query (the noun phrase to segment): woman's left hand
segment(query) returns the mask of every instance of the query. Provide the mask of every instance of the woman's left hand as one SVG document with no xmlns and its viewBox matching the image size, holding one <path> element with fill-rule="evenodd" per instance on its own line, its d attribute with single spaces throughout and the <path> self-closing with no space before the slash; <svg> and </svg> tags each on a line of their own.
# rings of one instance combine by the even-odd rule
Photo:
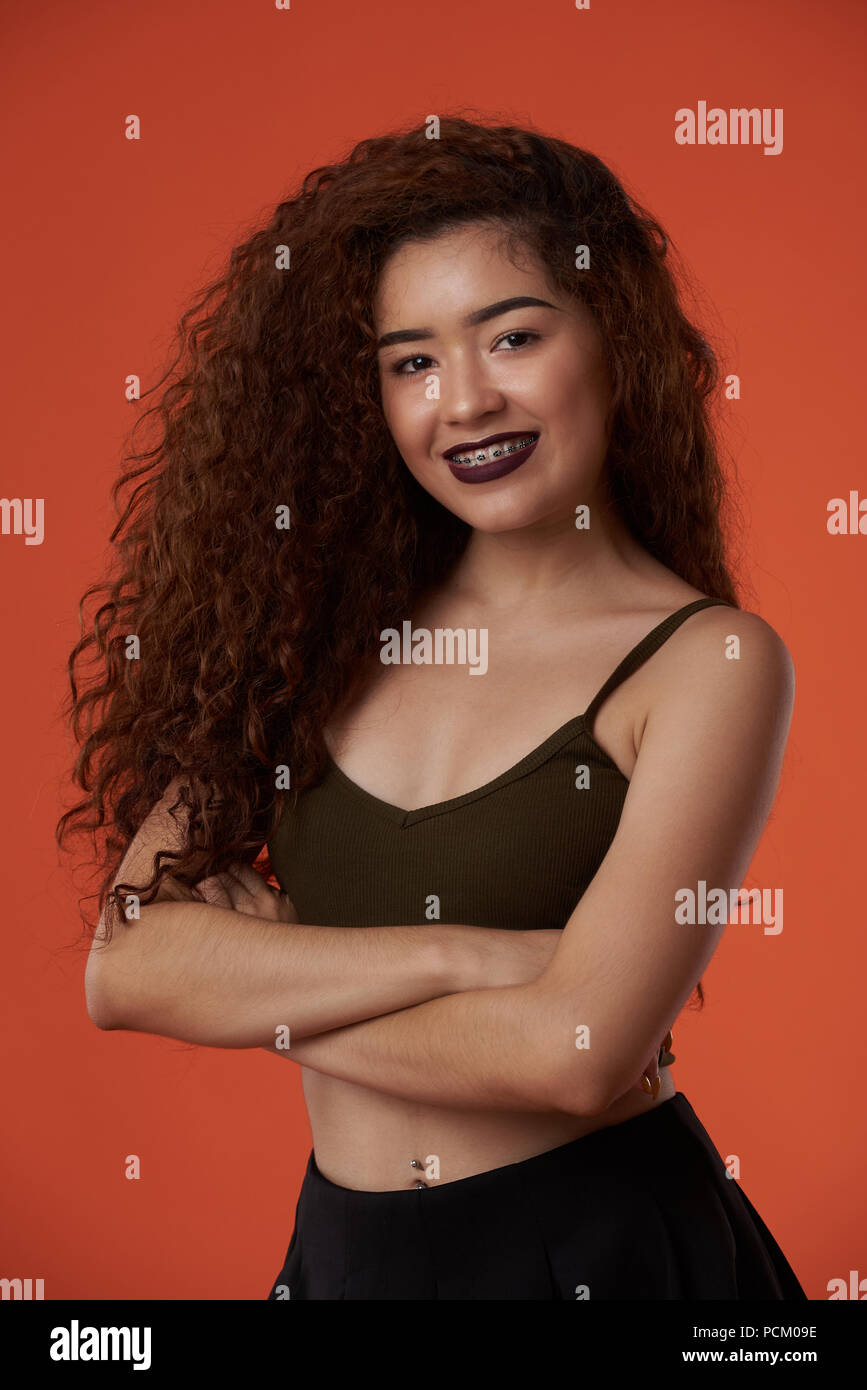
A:
<svg viewBox="0 0 867 1390">
<path fill-rule="evenodd" d="M 673 1041 L 671 1032 L 669 1029 L 659 1048 L 645 1068 L 642 1076 L 634 1085 L 633 1089 L 639 1089 L 656 1099 L 661 1085 L 661 1081 L 659 1065 L 659 1051 L 670 1051 Z"/>
</svg>

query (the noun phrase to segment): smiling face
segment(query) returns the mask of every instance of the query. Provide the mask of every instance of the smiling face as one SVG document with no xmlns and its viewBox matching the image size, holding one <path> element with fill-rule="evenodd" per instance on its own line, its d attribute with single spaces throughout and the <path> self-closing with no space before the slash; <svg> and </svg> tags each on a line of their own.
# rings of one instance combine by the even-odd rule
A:
<svg viewBox="0 0 867 1390">
<path fill-rule="evenodd" d="M 544 266 L 527 252 L 516 266 L 500 244 L 500 232 L 482 225 L 468 225 L 430 240 L 405 242 L 389 258 L 380 277 L 375 304 L 382 402 L 387 424 L 407 467 L 422 486 L 453 513 L 480 531 L 505 531 L 573 518 L 576 505 L 599 498 L 608 443 L 605 421 L 610 398 L 599 333 L 589 310 L 553 289 Z M 467 447 L 501 435 L 511 436 L 488 447 Z M 464 464 L 451 465 L 444 455 L 456 450 Z M 533 436 L 538 440 L 528 448 L 520 447 Z"/>
</svg>

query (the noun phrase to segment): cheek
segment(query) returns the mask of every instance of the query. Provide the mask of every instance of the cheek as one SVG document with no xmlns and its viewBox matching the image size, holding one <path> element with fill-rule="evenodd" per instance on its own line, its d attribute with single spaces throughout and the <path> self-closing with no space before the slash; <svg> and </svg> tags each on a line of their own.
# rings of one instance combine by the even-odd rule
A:
<svg viewBox="0 0 867 1390">
<path fill-rule="evenodd" d="M 437 406 L 436 401 L 426 400 L 424 383 L 415 382 L 407 384 L 399 383 L 395 386 L 385 383 L 381 397 L 386 423 L 398 449 L 404 456 L 423 455 L 428 453 Z"/>
<path fill-rule="evenodd" d="M 540 418 L 560 419 L 565 421 L 586 415 L 588 405 L 592 404 L 599 390 L 598 377 L 595 364 L 583 358 L 576 359 L 574 352 L 565 345 L 562 351 L 554 352 L 536 367 L 528 381 L 532 386 L 534 397 L 538 402 L 538 411 Z"/>
</svg>

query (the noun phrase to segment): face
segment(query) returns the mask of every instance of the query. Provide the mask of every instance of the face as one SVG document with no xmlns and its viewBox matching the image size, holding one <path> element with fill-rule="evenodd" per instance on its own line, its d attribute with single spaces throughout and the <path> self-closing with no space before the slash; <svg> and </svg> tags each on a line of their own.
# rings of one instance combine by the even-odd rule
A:
<svg viewBox="0 0 867 1390">
<path fill-rule="evenodd" d="M 388 426 L 407 467 L 422 486 L 452 512 L 480 531 L 504 531 L 574 519 L 575 506 L 600 497 L 608 442 L 605 421 L 610 395 L 598 331 L 589 310 L 553 290 L 544 267 L 526 252 L 517 267 L 500 246 L 495 230 L 472 224 L 432 240 L 403 243 L 383 267 L 375 303 L 376 336 L 387 339 L 378 352 L 382 402 Z M 454 452 L 467 463 L 450 463 L 444 455 Z M 534 300 L 509 307 L 502 301 Z"/>
</svg>

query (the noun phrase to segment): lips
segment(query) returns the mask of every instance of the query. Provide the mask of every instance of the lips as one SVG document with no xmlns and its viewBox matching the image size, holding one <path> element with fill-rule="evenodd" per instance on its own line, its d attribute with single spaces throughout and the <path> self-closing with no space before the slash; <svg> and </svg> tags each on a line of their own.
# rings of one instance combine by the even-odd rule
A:
<svg viewBox="0 0 867 1390">
<path fill-rule="evenodd" d="M 447 461 L 458 455 L 465 455 L 493 444 L 533 436 L 538 437 L 538 431 L 529 430 L 507 432 L 488 436 L 480 440 L 462 443 L 448 449 L 443 455 Z"/>
<path fill-rule="evenodd" d="M 460 482 L 478 484 L 505 476 L 518 468 L 529 459 L 540 440 L 537 432 L 529 432 L 530 441 L 524 448 L 516 449 L 507 442 L 511 439 L 527 439 L 528 435 L 515 434 L 489 437 L 489 443 L 498 443 L 503 439 L 503 451 L 502 456 L 495 457 L 486 462 L 462 464 L 457 462 L 453 457 L 445 457 L 450 471 Z M 480 448 L 484 447 L 485 441 L 479 441 L 475 447 Z"/>
</svg>

